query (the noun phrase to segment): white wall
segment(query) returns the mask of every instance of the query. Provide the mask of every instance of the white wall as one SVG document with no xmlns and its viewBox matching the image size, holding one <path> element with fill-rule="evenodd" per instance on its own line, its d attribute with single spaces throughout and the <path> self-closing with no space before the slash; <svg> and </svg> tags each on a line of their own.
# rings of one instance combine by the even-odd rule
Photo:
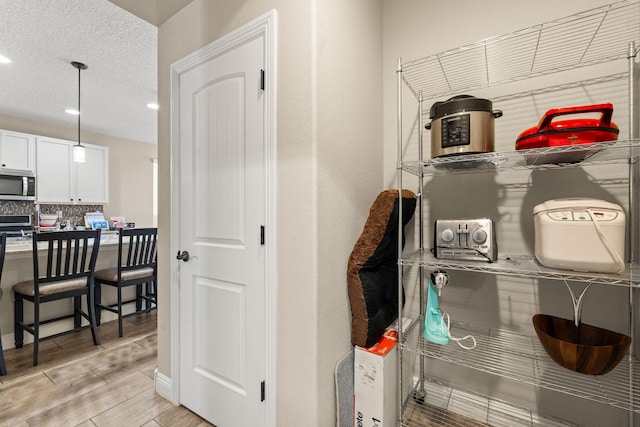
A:
<svg viewBox="0 0 640 427">
<path fill-rule="evenodd" d="M 337 361 L 351 349 L 349 313 L 346 279 L 346 262 L 368 213 L 369 206 L 382 188 L 381 61 L 381 3 L 366 0 L 344 1 L 226 0 L 210 1 L 196 0 L 159 27 L 159 98 L 161 106 L 169 106 L 169 68 L 171 63 L 275 7 L 278 13 L 277 201 L 278 252 L 277 379 L 277 426 L 329 426 L 335 424 L 335 399 L 333 374 Z M 170 142 L 168 108 L 161 108 L 159 118 L 160 216 L 161 239 L 159 280 L 161 301 L 169 301 L 170 263 L 174 260 L 168 246 L 171 219 L 169 202 Z M 170 376 L 169 304 L 159 306 L 158 366 L 161 373 Z"/>
<path fill-rule="evenodd" d="M 469 44 L 486 38 L 511 32 L 611 2 L 585 0 L 520 2 L 501 0 L 482 2 L 465 0 L 454 3 L 413 0 L 400 2 L 385 0 L 383 4 L 383 55 L 384 185 L 395 185 L 396 171 L 396 66 L 398 57 L 408 61 Z M 619 187 L 605 188 L 590 184 L 590 177 L 579 169 L 565 174 L 520 176 L 483 174 L 471 177 L 467 175 L 429 181 L 424 189 L 426 224 L 431 224 L 438 218 L 467 218 L 477 216 L 488 216 L 501 221 L 498 227 L 498 244 L 500 251 L 532 252 L 533 230 L 530 210 L 534 203 L 551 198 L 576 196 L 601 198 L 625 204 L 625 190 Z M 442 308 L 450 313 L 453 319 L 484 326 L 514 330 L 535 336 L 530 317 L 537 312 L 572 318 L 570 297 L 563 283 L 558 281 L 511 278 L 453 272 L 450 286 L 444 289 L 440 300 Z M 513 401 L 517 404 L 540 412 L 591 425 L 626 425 L 626 413 L 539 389 L 521 386 L 514 382 L 438 363 L 430 363 L 428 374 L 483 393 Z M 513 105 L 493 105 L 504 110 L 504 117 L 496 120 L 496 146 L 498 151 L 512 150 L 518 131 L 535 125 L 547 108 L 613 101 L 616 108 L 613 119 L 621 126 L 621 137 L 627 135 L 626 105 L 617 97 L 626 95 L 624 82 L 619 85 L 556 98 L 543 96 L 534 99 L 529 114 L 514 121 L 509 115 Z M 583 322 L 627 333 L 627 288 L 592 286 L 584 305 Z M 416 156 L 416 101 L 405 92 L 403 105 L 404 117 L 404 150 L 410 160 Z M 500 88 L 475 91 L 469 94 L 490 99 L 500 94 Z M 537 193 L 513 190 L 512 182 L 528 183 L 537 187 Z M 432 229 L 427 225 L 424 241 L 432 241 Z M 416 191 L 416 179 L 405 182 L 407 187 Z M 408 295 L 418 294 L 414 285 L 408 285 Z M 428 133 L 426 139 L 426 158 L 430 157 Z M 435 100 L 427 100 L 424 106 L 427 111 Z M 527 86 L 509 87 L 515 92 Z M 628 71 L 624 61 L 620 73 Z M 409 309 L 417 311 L 417 304 L 412 304 Z M 611 169 L 595 173 L 609 174 Z"/>
<path fill-rule="evenodd" d="M 319 416 L 317 425 L 334 425 L 335 400 L 333 371 L 338 360 L 350 351 L 350 328 L 351 314 L 347 295 L 346 268 L 349 255 L 369 214 L 369 208 L 382 189 L 382 92 L 381 64 L 382 58 L 382 8 L 380 2 L 368 0 L 324 0 L 317 2 L 317 59 L 317 85 L 314 102 L 317 140 L 317 219 L 318 241 L 317 249 L 318 277 L 318 386 Z"/>
</svg>

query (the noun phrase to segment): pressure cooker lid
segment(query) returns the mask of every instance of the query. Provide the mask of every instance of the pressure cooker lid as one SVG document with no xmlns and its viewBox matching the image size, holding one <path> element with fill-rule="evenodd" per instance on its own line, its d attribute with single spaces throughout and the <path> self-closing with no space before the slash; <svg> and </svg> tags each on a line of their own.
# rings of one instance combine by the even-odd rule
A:
<svg viewBox="0 0 640 427">
<path fill-rule="evenodd" d="M 433 104 L 430 110 L 430 119 L 436 119 L 448 115 L 461 112 L 470 111 L 481 111 L 492 112 L 492 101 L 485 99 L 479 98 L 469 95 L 459 95 L 442 102 L 437 102 Z"/>
</svg>

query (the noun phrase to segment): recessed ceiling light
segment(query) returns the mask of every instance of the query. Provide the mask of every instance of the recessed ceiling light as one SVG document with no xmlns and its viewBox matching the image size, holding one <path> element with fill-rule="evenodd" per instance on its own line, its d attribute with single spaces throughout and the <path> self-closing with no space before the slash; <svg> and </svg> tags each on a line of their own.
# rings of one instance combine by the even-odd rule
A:
<svg viewBox="0 0 640 427">
<path fill-rule="evenodd" d="M 2 55 L 0 55 L 0 63 L 5 64 L 13 63 L 12 62 L 12 60 Z"/>
<path fill-rule="evenodd" d="M 80 115 L 80 112 L 74 109 L 70 109 L 70 108 L 65 110 L 65 113 L 72 115 Z"/>
<path fill-rule="evenodd" d="M 159 109 L 159 105 L 156 103 L 148 103 L 147 106 L 149 109 L 157 110 Z"/>
</svg>

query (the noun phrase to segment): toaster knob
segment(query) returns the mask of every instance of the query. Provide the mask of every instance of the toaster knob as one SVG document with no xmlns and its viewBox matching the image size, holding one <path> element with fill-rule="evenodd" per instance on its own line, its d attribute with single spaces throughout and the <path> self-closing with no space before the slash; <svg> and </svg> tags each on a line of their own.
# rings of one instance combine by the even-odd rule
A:
<svg viewBox="0 0 640 427">
<path fill-rule="evenodd" d="M 472 237 L 473 241 L 479 243 L 483 243 L 486 241 L 487 237 L 487 233 L 482 229 L 477 229 L 479 230 L 475 230 L 472 234 Z"/>
<path fill-rule="evenodd" d="M 446 242 L 450 242 L 454 239 L 455 235 L 455 234 L 452 230 L 447 228 L 448 229 L 443 230 L 441 234 L 441 236 L 442 240 Z"/>
</svg>

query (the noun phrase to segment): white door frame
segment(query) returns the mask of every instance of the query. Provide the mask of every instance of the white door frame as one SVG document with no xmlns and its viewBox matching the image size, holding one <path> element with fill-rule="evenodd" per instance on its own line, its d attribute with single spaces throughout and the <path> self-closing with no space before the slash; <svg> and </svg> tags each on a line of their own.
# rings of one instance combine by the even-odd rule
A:
<svg viewBox="0 0 640 427">
<path fill-rule="evenodd" d="M 179 60 L 171 64 L 171 158 L 170 162 L 171 178 L 171 254 L 176 254 L 179 249 L 180 210 L 179 137 L 179 81 L 180 75 L 201 63 L 221 55 L 232 49 L 258 37 L 263 37 L 265 44 L 265 110 L 264 125 L 265 147 L 266 219 L 265 230 L 266 275 L 265 282 L 267 334 L 266 343 L 267 370 L 266 387 L 267 425 L 276 427 L 276 327 L 277 323 L 276 224 L 276 104 L 277 15 L 276 10 L 272 10 Z M 180 405 L 179 375 L 180 369 L 180 311 L 180 293 L 179 270 L 181 262 L 171 255 L 171 380 L 163 379 L 165 389 L 169 383 L 172 404 Z"/>
</svg>

